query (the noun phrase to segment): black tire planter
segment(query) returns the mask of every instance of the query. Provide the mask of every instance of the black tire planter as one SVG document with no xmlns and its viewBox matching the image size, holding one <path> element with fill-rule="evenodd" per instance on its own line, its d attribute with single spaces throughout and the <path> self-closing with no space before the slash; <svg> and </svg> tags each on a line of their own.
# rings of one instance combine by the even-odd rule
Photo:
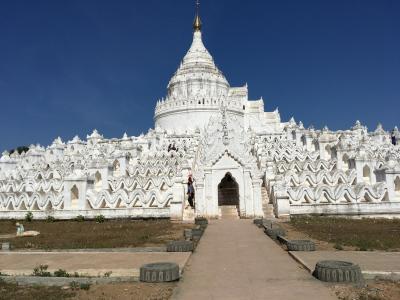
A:
<svg viewBox="0 0 400 300">
<path fill-rule="evenodd" d="M 197 244 L 200 240 L 203 234 L 204 230 L 200 228 L 198 229 L 192 229 L 191 231 L 192 237 L 192 241 L 196 243 Z"/>
<path fill-rule="evenodd" d="M 207 228 L 208 224 L 202 224 L 204 225 L 199 225 L 201 230 L 203 230 L 203 233 L 206 228 Z"/>
<path fill-rule="evenodd" d="M 263 219 L 262 218 L 258 218 L 253 220 L 253 224 L 254 224 L 259 227 L 261 227 L 263 223 Z"/>
<path fill-rule="evenodd" d="M 207 219 L 202 217 L 197 217 L 199 218 L 195 218 L 195 224 L 198 225 L 202 226 L 206 226 L 208 225 L 208 221 Z"/>
<path fill-rule="evenodd" d="M 361 283 L 364 281 L 363 276 L 361 270 L 359 266 L 350 262 L 340 261 L 327 260 L 325 261 L 321 261 L 317 262 L 313 275 L 318 279 L 325 282 L 340 282 L 357 283 Z"/>
<path fill-rule="evenodd" d="M 192 240 L 192 229 L 184 229 L 184 238 L 187 240 Z"/>
<path fill-rule="evenodd" d="M 313 241 L 307 240 L 289 240 L 286 245 L 287 245 L 288 252 L 289 251 L 315 251 L 315 244 Z"/>
<path fill-rule="evenodd" d="M 198 241 L 199 242 L 201 238 L 201 236 L 193 236 L 192 239 L 192 240 L 197 246 Z"/>
<path fill-rule="evenodd" d="M 204 230 L 200 228 L 198 229 L 192 229 L 192 237 L 197 236 L 201 237 L 201 235 L 202 237 Z"/>
<path fill-rule="evenodd" d="M 10 243 L 11 242 L 3 242 L 2 241 L 0 250 L 3 251 L 10 251 L 11 248 Z"/>
<path fill-rule="evenodd" d="M 264 228 L 264 229 L 268 228 L 272 228 L 273 226 L 273 225 L 272 221 L 268 220 L 263 220 L 262 225 Z"/>
<path fill-rule="evenodd" d="M 172 241 L 167 244 L 167 252 L 189 252 L 193 251 L 194 247 L 193 242 L 189 241 Z"/>
<path fill-rule="evenodd" d="M 140 269 L 140 281 L 145 282 L 170 282 L 174 281 L 179 280 L 179 267 L 176 263 L 162 262 L 160 263 L 154 263 L 143 265 Z"/>
<path fill-rule="evenodd" d="M 277 240 L 278 236 L 285 236 L 286 234 L 285 230 L 283 228 L 277 227 L 273 227 L 275 228 L 265 228 L 264 232 L 270 237 L 275 240 Z"/>
</svg>

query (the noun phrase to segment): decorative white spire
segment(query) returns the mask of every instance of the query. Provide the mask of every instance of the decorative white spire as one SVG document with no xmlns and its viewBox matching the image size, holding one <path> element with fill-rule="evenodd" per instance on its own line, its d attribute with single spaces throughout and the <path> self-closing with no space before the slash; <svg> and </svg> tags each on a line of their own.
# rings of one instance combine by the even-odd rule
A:
<svg viewBox="0 0 400 300">
<path fill-rule="evenodd" d="M 196 12 L 195 19 L 193 24 L 193 28 L 195 32 L 197 31 L 201 31 L 202 25 L 202 23 L 200 17 L 200 1 L 198 0 L 196 0 Z"/>
<path fill-rule="evenodd" d="M 168 84 L 168 96 L 167 100 L 171 98 L 183 100 L 193 99 L 204 96 L 217 98 L 222 95 L 224 96 L 228 95 L 229 85 L 225 77 L 215 64 L 213 58 L 204 45 L 202 40 L 201 23 L 199 13 L 198 2 L 196 2 L 197 7 L 194 27 L 193 40 L 191 46 L 182 61 L 178 69 Z"/>
<path fill-rule="evenodd" d="M 96 130 L 98 129 L 94 129 L 91 135 L 87 135 L 87 139 L 101 139 L 104 137 Z"/>
</svg>

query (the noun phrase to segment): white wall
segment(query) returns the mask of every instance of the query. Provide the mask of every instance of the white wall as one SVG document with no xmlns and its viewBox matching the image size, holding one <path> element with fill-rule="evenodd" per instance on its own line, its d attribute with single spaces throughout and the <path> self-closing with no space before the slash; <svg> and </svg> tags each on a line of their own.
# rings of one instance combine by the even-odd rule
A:
<svg viewBox="0 0 400 300">
<path fill-rule="evenodd" d="M 155 116 L 155 127 L 168 130 L 168 131 L 185 132 L 186 130 L 193 131 L 198 128 L 203 131 L 209 122 L 211 116 L 220 115 L 219 107 L 213 106 L 205 106 L 199 105 L 199 107 L 193 108 L 180 108 L 175 110 L 162 113 Z M 243 112 L 237 111 L 228 111 L 229 114 L 235 115 L 243 118 Z"/>
</svg>

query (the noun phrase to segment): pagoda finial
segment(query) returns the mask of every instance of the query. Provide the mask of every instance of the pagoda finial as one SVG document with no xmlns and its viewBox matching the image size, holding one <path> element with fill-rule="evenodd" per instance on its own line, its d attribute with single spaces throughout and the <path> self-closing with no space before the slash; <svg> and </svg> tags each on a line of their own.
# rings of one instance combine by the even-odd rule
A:
<svg viewBox="0 0 400 300">
<path fill-rule="evenodd" d="M 196 0 L 196 14 L 195 19 L 193 25 L 194 31 L 201 31 L 202 23 L 200 17 L 200 1 L 198 0 Z"/>
</svg>

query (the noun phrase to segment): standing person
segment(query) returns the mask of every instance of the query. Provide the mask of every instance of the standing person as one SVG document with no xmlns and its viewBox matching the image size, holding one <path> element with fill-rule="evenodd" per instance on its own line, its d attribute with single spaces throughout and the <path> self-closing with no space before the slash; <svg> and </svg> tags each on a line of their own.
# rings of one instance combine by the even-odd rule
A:
<svg viewBox="0 0 400 300">
<path fill-rule="evenodd" d="M 194 196 L 195 194 L 193 185 L 193 181 L 191 177 L 188 178 L 188 184 L 187 182 L 188 187 L 187 191 L 189 206 L 190 204 L 191 208 L 194 208 Z"/>
<path fill-rule="evenodd" d="M 391 138 L 393 146 L 394 145 L 398 144 L 397 143 L 396 136 L 394 130 L 392 132 Z"/>
<path fill-rule="evenodd" d="M 24 227 L 23 224 L 17 223 L 16 222 L 17 232 L 17 236 L 19 236 L 23 235 L 24 231 Z"/>
</svg>

